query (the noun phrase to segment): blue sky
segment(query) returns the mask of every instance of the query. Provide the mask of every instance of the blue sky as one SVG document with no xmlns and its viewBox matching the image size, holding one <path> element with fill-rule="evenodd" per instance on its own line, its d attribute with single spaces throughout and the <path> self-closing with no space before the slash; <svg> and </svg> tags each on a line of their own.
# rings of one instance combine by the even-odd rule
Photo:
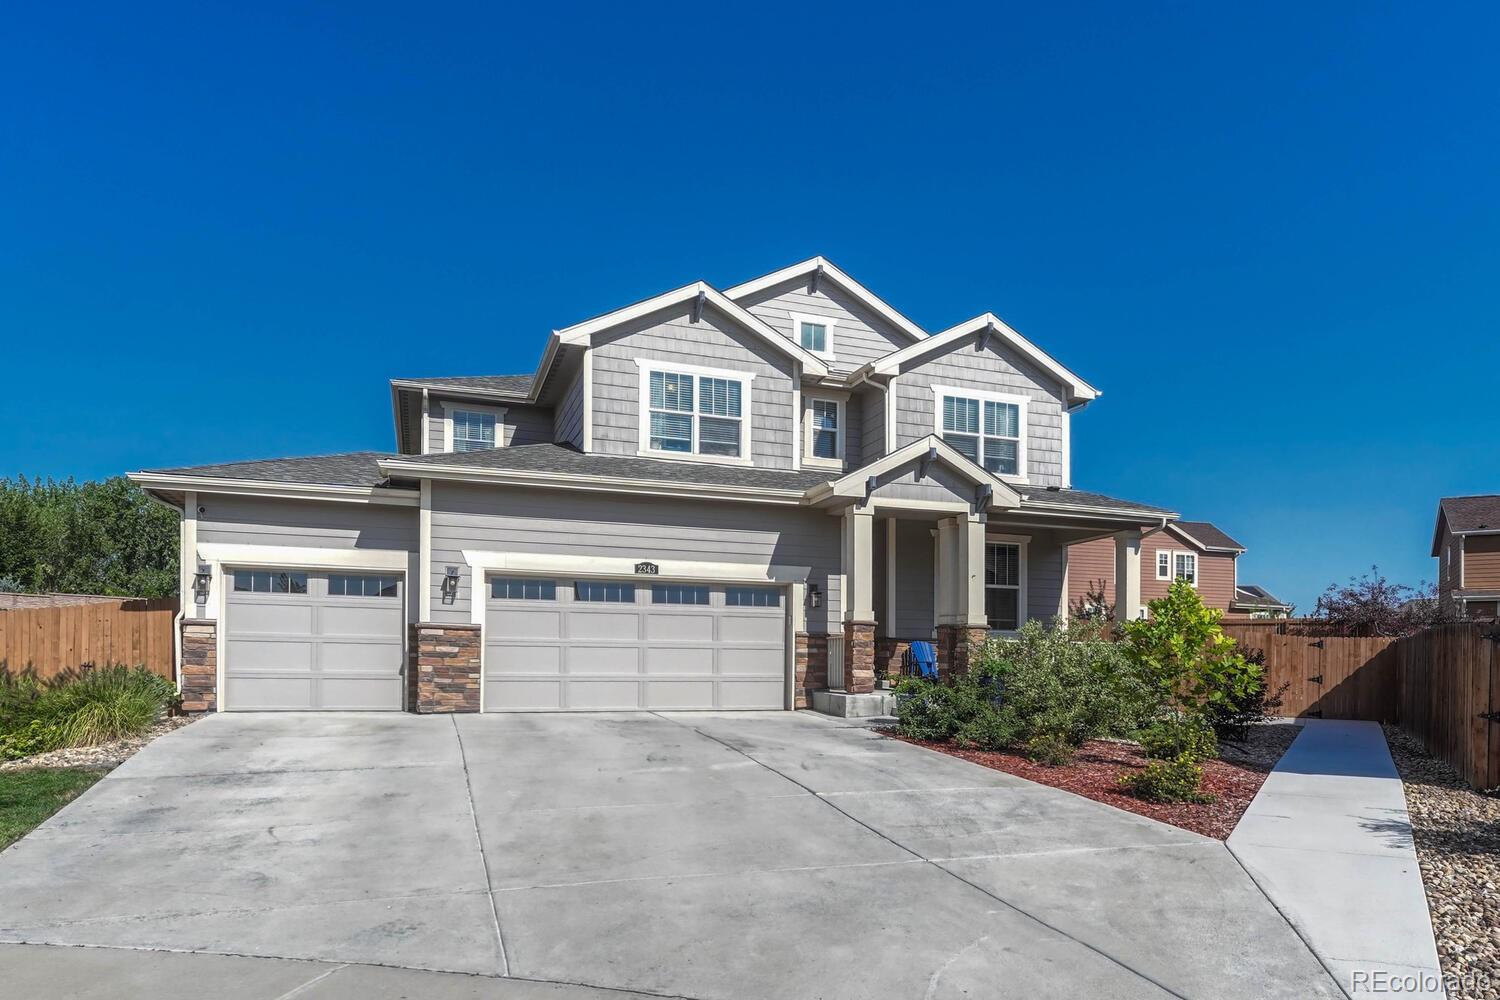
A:
<svg viewBox="0 0 1500 1000">
<path fill-rule="evenodd" d="M 1105 391 L 1074 423 L 1075 484 L 1213 520 L 1249 546 L 1240 573 L 1309 608 L 1321 588 L 1375 564 L 1408 583 L 1434 576 L 1427 548 L 1438 495 L 1500 491 L 1499 135 L 1494 5 L 928 5 L 912 10 L 814 5 L 473 5 L 411 5 L 22 6 L 11 11 L 0 47 L 0 372 L 0 474 L 92 478 L 150 466 L 393 447 L 387 378 L 532 371 L 546 331 L 700 277 L 721 287 L 822 252 L 929 330 L 991 309 Z"/>
</svg>

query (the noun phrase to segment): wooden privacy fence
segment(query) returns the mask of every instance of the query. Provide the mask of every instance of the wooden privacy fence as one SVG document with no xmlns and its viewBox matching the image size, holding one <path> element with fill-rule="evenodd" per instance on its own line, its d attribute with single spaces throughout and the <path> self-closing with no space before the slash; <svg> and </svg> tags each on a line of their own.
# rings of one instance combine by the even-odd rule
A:
<svg viewBox="0 0 1500 1000">
<path fill-rule="evenodd" d="M 28 670 L 45 679 L 71 670 L 116 664 L 141 665 L 168 678 L 174 678 L 174 647 L 173 622 L 179 606 L 176 597 L 150 600 L 127 599 L 54 607 L 0 610 L 0 666 L 15 674 Z"/>
<path fill-rule="evenodd" d="M 1224 632 L 1246 650 L 1263 650 L 1268 687 L 1274 692 L 1284 685 L 1282 715 L 1370 721 L 1395 724 L 1421 741 L 1431 753 L 1448 761 L 1477 789 L 1500 787 L 1500 722 L 1494 718 L 1500 710 L 1500 626 L 1495 623 L 1458 623 L 1441 625 L 1401 639 L 1321 635 L 1311 624 L 1294 621 L 1224 623 Z"/>
</svg>

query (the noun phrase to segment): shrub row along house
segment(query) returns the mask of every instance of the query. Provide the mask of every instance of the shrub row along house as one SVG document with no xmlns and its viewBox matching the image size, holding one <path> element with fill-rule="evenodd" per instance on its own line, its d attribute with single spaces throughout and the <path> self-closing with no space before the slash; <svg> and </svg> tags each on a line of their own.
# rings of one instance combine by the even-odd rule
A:
<svg viewBox="0 0 1500 1000">
<path fill-rule="evenodd" d="M 800 708 L 816 688 L 870 692 L 878 665 L 894 665 L 909 640 L 936 638 L 942 660 L 961 666 L 974 639 L 1067 612 L 1070 545 L 1087 541 L 1111 568 L 1121 616 L 1140 614 L 1142 535 L 1175 520 L 1173 511 L 1075 488 L 1070 476 L 1070 422 L 1099 392 L 989 312 L 931 335 L 822 257 L 722 290 L 699 281 L 550 334 L 534 374 L 392 380 L 395 450 L 145 471 L 131 478 L 183 513 L 182 689 L 189 709 L 337 709 L 445 711 Z"/>
<path fill-rule="evenodd" d="M 1238 582 L 1238 559 L 1247 549 L 1211 522 L 1175 520 L 1143 536 L 1141 559 L 1143 577 L 1140 586 L 1141 598 L 1147 602 L 1165 597 L 1173 581 L 1184 580 L 1195 588 L 1205 606 L 1225 611 L 1230 618 L 1280 618 L 1289 616 L 1293 608 L 1262 587 Z M 1102 595 L 1106 604 L 1115 603 L 1115 564 L 1109 539 L 1074 544 L 1068 551 L 1067 571 L 1069 608 L 1087 608 Z"/>
<path fill-rule="evenodd" d="M 1497 617 L 1500 613 L 1500 494 L 1442 498 L 1439 503 L 1431 553 L 1438 559 L 1438 598 L 1440 607 L 1448 617 L 1479 619 Z"/>
</svg>

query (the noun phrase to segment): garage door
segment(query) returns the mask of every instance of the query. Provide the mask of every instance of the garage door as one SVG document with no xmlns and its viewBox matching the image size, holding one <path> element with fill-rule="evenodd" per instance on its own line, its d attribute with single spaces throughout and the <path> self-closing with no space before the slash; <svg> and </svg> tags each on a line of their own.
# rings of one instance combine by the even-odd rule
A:
<svg viewBox="0 0 1500 1000">
<path fill-rule="evenodd" d="M 485 632 L 485 708 L 492 711 L 561 710 L 782 709 L 784 705 L 786 658 L 786 602 L 783 588 L 621 581 L 490 577 Z"/>
<path fill-rule="evenodd" d="M 404 619 L 400 576 L 388 574 L 330 574 L 291 569 L 228 570 L 227 574 L 224 708 L 234 710 L 401 710 Z"/>
</svg>

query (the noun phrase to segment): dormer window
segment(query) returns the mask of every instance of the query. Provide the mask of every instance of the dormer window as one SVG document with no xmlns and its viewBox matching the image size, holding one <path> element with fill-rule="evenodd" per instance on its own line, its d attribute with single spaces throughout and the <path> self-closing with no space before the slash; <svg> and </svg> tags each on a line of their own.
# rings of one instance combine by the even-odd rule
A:
<svg viewBox="0 0 1500 1000">
<path fill-rule="evenodd" d="M 694 457 L 700 460 L 750 465 L 749 424 L 751 374 L 693 367 L 636 359 L 641 372 L 641 422 L 639 455 L 658 457 Z"/>
<path fill-rule="evenodd" d="M 503 444 L 502 430 L 505 410 L 470 404 L 449 404 L 444 407 L 445 424 L 444 431 L 446 452 L 467 452 L 493 449 Z"/>
<path fill-rule="evenodd" d="M 991 473 L 1017 479 L 1025 479 L 1025 444 L 1027 397 L 982 392 L 934 385 L 935 431 L 946 442 Z"/>
<path fill-rule="evenodd" d="M 836 319 L 792 313 L 791 318 L 794 330 L 794 338 L 800 346 L 819 357 L 832 358 L 834 353 L 834 338 Z"/>
</svg>

